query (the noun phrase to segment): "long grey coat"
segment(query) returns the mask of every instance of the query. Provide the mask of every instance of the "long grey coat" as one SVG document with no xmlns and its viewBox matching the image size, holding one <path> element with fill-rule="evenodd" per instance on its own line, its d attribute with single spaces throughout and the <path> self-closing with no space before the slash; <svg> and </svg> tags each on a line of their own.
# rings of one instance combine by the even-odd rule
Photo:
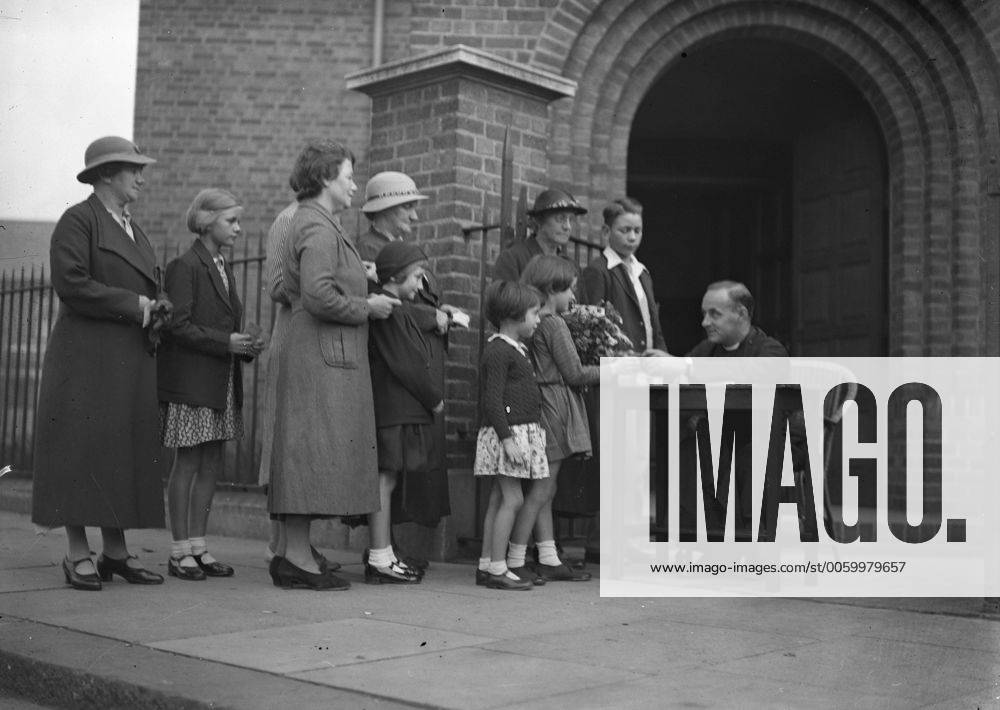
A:
<svg viewBox="0 0 1000 710">
<path fill-rule="evenodd" d="M 332 214 L 313 201 L 306 201 L 295 213 L 286 244 L 283 284 L 292 306 L 287 333 L 277 360 L 274 439 L 272 446 L 269 509 L 272 514 L 351 515 L 379 510 L 375 419 L 368 358 L 367 278 L 359 255 Z"/>
<path fill-rule="evenodd" d="M 164 527 L 162 476 L 166 473 L 161 457 L 156 386 L 156 361 L 146 350 L 138 296 L 156 297 L 155 255 L 145 234 L 133 223 L 134 243 L 94 194 L 91 198 L 68 209 L 56 225 L 50 248 L 52 283 L 60 300 L 59 313 L 46 349 L 36 420 L 32 520 L 42 526 L 96 526 L 118 528 Z"/>
</svg>

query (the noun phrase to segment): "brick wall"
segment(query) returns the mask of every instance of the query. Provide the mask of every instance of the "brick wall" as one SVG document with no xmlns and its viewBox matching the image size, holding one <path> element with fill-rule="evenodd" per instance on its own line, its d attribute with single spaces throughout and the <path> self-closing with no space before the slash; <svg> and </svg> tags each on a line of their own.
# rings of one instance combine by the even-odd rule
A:
<svg viewBox="0 0 1000 710">
<path fill-rule="evenodd" d="M 473 0 L 454 0 L 450 2 L 438 0 L 412 0 L 408 31 L 410 53 L 416 54 L 445 46 L 462 44 L 484 50 L 523 63 L 531 62 L 539 35 L 558 4 L 558 0 L 498 0 L 494 2 L 477 2 Z"/>
<path fill-rule="evenodd" d="M 148 191 L 135 208 L 142 225 L 156 242 L 189 241 L 183 214 L 198 190 L 214 185 L 231 190 L 245 201 L 244 231 L 251 240 L 266 231 L 274 215 L 293 197 L 286 183 L 293 161 L 308 137 L 327 137 L 344 141 L 359 157 L 358 173 L 364 179 L 370 127 L 369 98 L 345 89 L 345 74 L 371 65 L 371 4 L 366 0 L 325 0 L 265 1 L 252 3 L 218 0 L 210 3 L 193 0 L 145 0 L 141 1 L 135 123 L 135 140 L 160 161 L 149 170 Z M 357 213 L 343 217 L 350 230 L 357 222 Z"/>
</svg>

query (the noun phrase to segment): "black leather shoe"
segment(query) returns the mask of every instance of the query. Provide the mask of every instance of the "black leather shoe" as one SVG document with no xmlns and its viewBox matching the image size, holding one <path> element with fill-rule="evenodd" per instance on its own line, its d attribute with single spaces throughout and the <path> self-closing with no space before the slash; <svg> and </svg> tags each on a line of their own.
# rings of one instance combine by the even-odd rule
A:
<svg viewBox="0 0 1000 710">
<path fill-rule="evenodd" d="M 369 563 L 365 563 L 365 581 L 369 584 L 420 584 L 421 578 L 415 571 L 396 561 L 385 567 L 380 568 L 374 566 Z"/>
<path fill-rule="evenodd" d="M 330 572 L 339 570 L 341 568 L 341 564 L 337 562 L 328 560 L 327 558 L 314 547 L 310 546 L 310 548 L 313 558 L 321 572 Z"/>
<path fill-rule="evenodd" d="M 522 580 L 530 582 L 535 586 L 545 586 L 546 580 L 542 577 L 530 566 L 526 564 L 526 565 L 520 567 L 508 568 L 510 572 L 516 575 Z"/>
<path fill-rule="evenodd" d="M 554 566 L 539 563 L 535 567 L 536 574 L 546 581 L 589 581 L 592 576 L 589 572 L 579 570 L 571 569 L 565 564 Z"/>
<path fill-rule="evenodd" d="M 279 566 L 283 558 L 278 556 L 274 556 L 269 563 L 269 574 L 272 580 L 273 586 L 281 586 L 281 584 L 278 573 Z"/>
<path fill-rule="evenodd" d="M 204 562 L 201 555 L 192 555 L 198 566 L 205 576 L 214 577 L 229 577 L 234 575 L 234 569 L 229 565 L 216 561 L 209 563 Z"/>
<path fill-rule="evenodd" d="M 490 575 L 488 571 L 476 568 L 476 586 L 486 586 L 487 581 Z"/>
<path fill-rule="evenodd" d="M 530 581 L 519 579 L 511 579 L 506 573 L 499 575 L 490 574 L 487 578 L 485 586 L 492 589 L 498 589 L 514 591 L 524 591 L 531 590 L 533 586 Z"/>
<path fill-rule="evenodd" d="M 75 561 L 69 561 L 68 558 L 64 558 L 62 565 L 66 581 L 69 584 L 75 589 L 90 591 L 100 591 L 102 587 L 101 579 L 98 574 L 94 573 L 83 574 L 76 571 L 76 565 L 84 561 L 90 561 L 89 556 Z"/>
<path fill-rule="evenodd" d="M 407 556 L 405 556 L 400 559 L 404 564 L 420 573 L 422 576 L 426 571 L 430 565 L 428 560 L 423 558 Z"/>
<path fill-rule="evenodd" d="M 277 558 L 278 562 L 275 569 L 276 583 L 285 589 L 298 588 L 305 588 L 320 591 L 337 591 L 350 589 L 350 582 L 329 573 L 311 573 L 298 567 L 284 558 Z"/>
<path fill-rule="evenodd" d="M 96 566 L 99 576 L 103 582 L 109 582 L 115 573 L 131 584 L 155 585 L 162 584 L 164 580 L 162 576 L 142 568 L 132 568 L 127 565 L 127 559 L 137 559 L 133 554 L 124 559 L 118 560 L 106 557 L 102 552 L 97 561 Z"/>
<path fill-rule="evenodd" d="M 402 568 L 404 572 L 414 575 L 421 579 L 424 577 L 426 567 L 422 569 L 410 563 L 411 558 L 407 557 L 397 559 L 396 563 Z M 366 548 L 363 554 L 362 561 L 366 568 L 369 564 L 369 558 L 370 550 Z M 417 559 L 417 563 L 421 560 Z M 425 565 L 428 564 L 424 560 Z"/>
<path fill-rule="evenodd" d="M 206 574 L 200 566 L 182 566 L 180 563 L 184 558 L 177 559 L 169 556 L 167 566 L 169 575 L 183 580 L 194 581 L 206 580 Z M 185 557 L 194 557 L 190 555 Z"/>
</svg>

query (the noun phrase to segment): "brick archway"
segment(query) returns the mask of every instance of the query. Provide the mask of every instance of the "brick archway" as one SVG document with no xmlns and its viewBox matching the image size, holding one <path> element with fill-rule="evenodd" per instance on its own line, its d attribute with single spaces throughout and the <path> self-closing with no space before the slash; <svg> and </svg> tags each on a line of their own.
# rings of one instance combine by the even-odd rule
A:
<svg viewBox="0 0 1000 710">
<path fill-rule="evenodd" d="M 549 159 L 552 179 L 574 186 L 596 206 L 626 189 L 626 157 L 632 121 L 643 97 L 660 76 L 698 47 L 736 37 L 753 37 L 791 43 L 819 54 L 850 78 L 873 109 L 885 141 L 889 171 L 890 355 L 962 355 L 997 353 L 997 307 L 992 293 L 997 287 L 997 216 L 985 189 L 998 151 L 996 136 L 987 127 L 1000 106 L 996 90 L 999 74 L 996 53 L 983 28 L 989 19 L 954 3 L 925 0 L 920 3 L 894 0 L 868 10 L 849 0 L 801 0 L 797 2 L 726 0 L 590 0 L 567 0 L 552 15 L 536 47 L 535 63 L 579 82 L 577 97 L 554 105 Z"/>
</svg>

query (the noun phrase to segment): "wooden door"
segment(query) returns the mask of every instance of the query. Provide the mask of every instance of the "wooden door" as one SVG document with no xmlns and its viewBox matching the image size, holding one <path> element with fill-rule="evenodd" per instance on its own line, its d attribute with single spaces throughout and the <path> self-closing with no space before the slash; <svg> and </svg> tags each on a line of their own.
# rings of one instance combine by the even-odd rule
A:
<svg viewBox="0 0 1000 710">
<path fill-rule="evenodd" d="M 794 325 L 792 341 L 793 354 L 811 356 L 875 356 L 887 354 L 887 319 L 885 236 L 884 156 L 880 134 L 869 114 L 860 107 L 849 113 L 828 114 L 804 127 L 795 139 L 793 162 L 793 297 Z"/>
</svg>

